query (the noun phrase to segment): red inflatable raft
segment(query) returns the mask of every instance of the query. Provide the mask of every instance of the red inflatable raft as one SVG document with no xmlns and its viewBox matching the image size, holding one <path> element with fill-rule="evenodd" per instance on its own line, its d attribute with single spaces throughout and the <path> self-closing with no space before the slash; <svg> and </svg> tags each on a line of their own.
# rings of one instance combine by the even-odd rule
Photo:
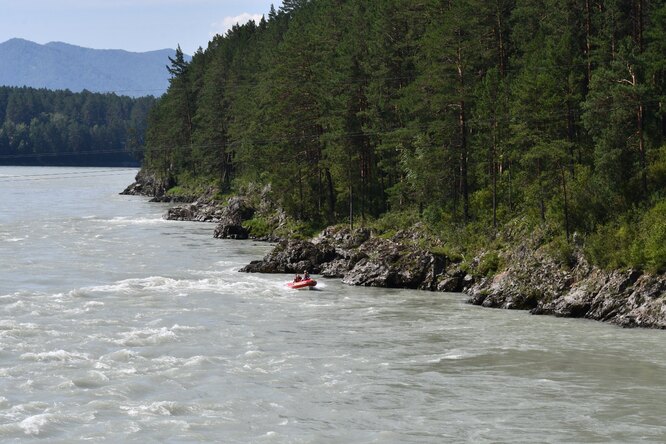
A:
<svg viewBox="0 0 666 444">
<path fill-rule="evenodd" d="M 294 289 L 299 289 L 315 287 L 317 283 L 318 282 L 312 279 L 306 279 L 296 282 L 291 282 L 287 283 L 287 286 Z"/>
</svg>

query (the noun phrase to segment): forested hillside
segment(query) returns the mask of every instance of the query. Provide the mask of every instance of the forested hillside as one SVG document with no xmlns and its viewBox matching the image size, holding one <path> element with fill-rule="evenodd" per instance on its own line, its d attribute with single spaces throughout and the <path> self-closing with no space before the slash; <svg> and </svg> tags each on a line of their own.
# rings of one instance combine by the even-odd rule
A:
<svg viewBox="0 0 666 444">
<path fill-rule="evenodd" d="M 9 165 L 138 165 L 141 157 L 149 111 L 156 101 L 153 97 L 136 99 L 112 94 L 98 94 L 85 91 L 81 93 L 28 88 L 0 87 L 0 164 Z"/>
<path fill-rule="evenodd" d="M 170 88 L 150 115 L 144 169 L 170 184 L 185 186 L 214 183 L 225 193 L 249 183 L 270 184 L 275 197 L 292 217 L 321 225 L 338 222 L 373 223 L 397 227 L 421 221 L 435 234 L 464 242 L 492 242 L 494 232 L 512 221 L 549 227 L 560 251 L 582 238 L 593 261 L 607 267 L 634 266 L 657 270 L 666 266 L 666 118 L 663 101 L 666 90 L 666 3 L 662 0 L 476 0 L 454 1 L 416 0 L 286 0 L 279 11 L 272 10 L 260 23 L 234 27 L 225 37 L 216 37 L 188 63 L 179 52 L 172 62 Z"/>
</svg>

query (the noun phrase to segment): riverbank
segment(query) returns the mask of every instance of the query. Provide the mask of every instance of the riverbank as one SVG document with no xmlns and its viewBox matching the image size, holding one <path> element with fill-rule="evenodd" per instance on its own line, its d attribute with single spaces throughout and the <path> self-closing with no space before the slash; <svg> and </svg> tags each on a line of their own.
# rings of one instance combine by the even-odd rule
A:
<svg viewBox="0 0 666 444">
<path fill-rule="evenodd" d="M 164 218 L 217 223 L 213 237 L 225 239 L 252 239 L 277 242 L 273 250 L 260 260 L 253 261 L 240 271 L 252 273 L 300 273 L 304 271 L 330 278 L 338 278 L 348 285 L 414 289 L 444 292 L 465 292 L 469 297 L 469 303 L 489 308 L 528 310 L 533 314 L 592 319 L 611 323 L 624 327 L 666 328 L 666 276 L 633 270 L 603 270 L 588 263 L 580 245 L 575 241 L 565 255 L 554 252 L 546 234 L 539 230 L 511 227 L 499 235 L 501 247 L 479 252 L 467 259 L 448 252 L 446 245 L 428 235 L 424 226 L 418 225 L 396 233 L 379 233 L 368 228 L 350 229 L 344 226 L 330 226 L 312 238 L 301 239 L 282 212 L 271 203 L 266 190 L 254 190 L 255 199 L 236 195 L 222 202 L 209 193 L 170 209 Z M 158 189 L 150 184 L 128 187 L 127 194 L 134 194 L 137 189 L 144 191 Z M 163 193 L 159 201 L 169 200 Z"/>
<path fill-rule="evenodd" d="M 646 273 L 634 269 L 614 270 L 604 270 L 590 264 L 583 253 L 582 246 L 574 245 L 572 251 L 564 257 L 557 258 L 549 249 L 543 236 L 536 233 L 510 245 L 499 253 L 502 265 L 497 272 L 477 280 L 467 291 L 470 296 L 470 303 L 491 308 L 529 310 L 531 314 L 591 319 L 615 324 L 624 327 L 666 328 L 666 275 Z"/>
</svg>

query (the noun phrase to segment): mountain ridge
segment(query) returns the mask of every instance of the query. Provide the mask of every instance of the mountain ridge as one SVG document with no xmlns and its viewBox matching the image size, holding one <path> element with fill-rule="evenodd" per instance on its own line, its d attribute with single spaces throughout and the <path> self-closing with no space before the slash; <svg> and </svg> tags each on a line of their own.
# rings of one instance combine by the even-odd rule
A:
<svg viewBox="0 0 666 444">
<path fill-rule="evenodd" d="M 159 96 L 165 92 L 168 86 L 169 74 L 165 66 L 169 64 L 169 58 L 175 55 L 175 49 L 163 49 L 145 52 L 133 52 L 120 49 L 93 49 L 56 41 L 47 43 L 42 45 L 22 38 L 13 38 L 0 44 L 0 60 L 4 60 L 0 67 L 0 85 L 11 86 L 25 86 L 52 89 L 68 89 L 74 92 L 86 90 L 93 92 L 113 93 L 135 97 L 150 95 Z"/>
</svg>

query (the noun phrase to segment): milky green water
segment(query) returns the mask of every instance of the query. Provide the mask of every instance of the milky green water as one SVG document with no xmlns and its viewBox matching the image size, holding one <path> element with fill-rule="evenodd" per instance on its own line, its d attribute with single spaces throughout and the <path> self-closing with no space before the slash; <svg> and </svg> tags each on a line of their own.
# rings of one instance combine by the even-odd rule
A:
<svg viewBox="0 0 666 444">
<path fill-rule="evenodd" d="M 136 171 L 96 169 L 0 167 L 0 442 L 82 442 L 373 443 L 516 442 L 666 442 L 666 338 L 661 331 L 625 330 L 595 322 L 531 316 L 524 312 L 490 310 L 464 304 L 464 295 L 349 287 L 335 280 L 320 280 L 319 291 L 293 291 L 284 286 L 290 275 L 244 275 L 236 270 L 267 252 L 268 244 L 213 240 L 212 225 L 163 221 L 164 205 L 116 194 L 130 183 Z"/>
</svg>

